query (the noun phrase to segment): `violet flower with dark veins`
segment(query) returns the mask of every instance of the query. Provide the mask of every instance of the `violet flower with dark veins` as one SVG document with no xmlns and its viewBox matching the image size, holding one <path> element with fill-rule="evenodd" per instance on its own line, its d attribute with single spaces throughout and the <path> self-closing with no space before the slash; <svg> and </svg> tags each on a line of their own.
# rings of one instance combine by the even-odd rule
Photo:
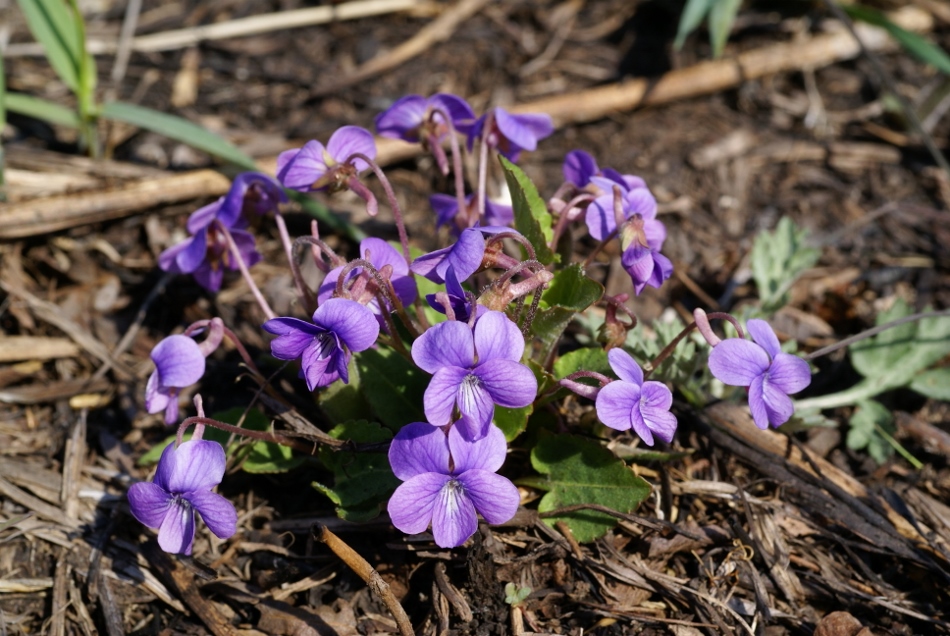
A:
<svg viewBox="0 0 950 636">
<path fill-rule="evenodd" d="M 370 132 L 357 126 L 344 126 L 333 133 L 326 146 L 315 140 L 308 141 L 302 148 L 283 151 L 277 158 L 277 178 L 286 187 L 303 192 L 321 190 L 338 191 L 352 186 L 359 173 L 370 167 L 364 160 L 357 158 L 350 160 L 351 154 L 358 153 L 375 160 L 376 152 L 375 140 Z"/>
<path fill-rule="evenodd" d="M 761 429 L 780 426 L 789 420 L 794 412 L 794 405 L 789 395 L 801 391 L 811 383 L 811 372 L 807 362 L 796 356 L 781 351 L 778 339 L 771 327 L 765 320 L 752 319 L 747 322 L 747 328 L 754 342 L 739 338 L 729 338 L 718 343 L 709 355 L 708 365 L 713 376 L 729 386 L 747 386 L 749 405 L 756 426 Z"/>
<path fill-rule="evenodd" d="M 677 427 L 676 417 L 670 412 L 672 401 L 672 393 L 665 384 L 655 381 L 644 381 L 643 371 L 627 352 L 619 348 L 613 348 L 608 353 L 608 360 L 612 368 L 620 379 L 609 383 L 598 391 L 595 404 L 598 417 L 606 426 L 618 430 L 632 430 L 649 446 L 653 446 L 656 437 L 669 444 Z"/>
<path fill-rule="evenodd" d="M 232 504 L 224 497 L 210 491 L 222 481 L 226 466 L 225 450 L 216 441 L 192 440 L 183 443 L 176 448 L 174 443 L 168 445 L 161 456 L 153 482 L 134 483 L 127 492 L 131 512 L 135 518 L 146 526 L 158 530 L 158 543 L 163 550 L 170 553 L 191 555 L 195 534 L 195 511 L 199 513 L 212 533 L 224 540 L 236 533 L 237 515 Z"/>
<path fill-rule="evenodd" d="M 537 381 L 532 371 L 520 362 L 525 345 L 523 336 L 517 326 L 500 311 L 488 311 L 477 320 L 474 329 L 459 321 L 446 321 L 431 327 L 413 343 L 411 353 L 414 363 L 433 376 L 424 394 L 424 411 L 429 422 L 436 426 L 442 426 L 453 421 L 457 409 L 460 416 L 457 424 L 466 440 L 479 440 L 487 434 L 497 405 L 514 408 L 524 407 L 533 402 L 537 392 Z"/>
<path fill-rule="evenodd" d="M 165 424 L 174 424 L 178 418 L 178 395 L 182 389 L 196 383 L 203 377 L 206 367 L 206 359 L 199 344 L 192 338 L 182 335 L 173 335 L 165 338 L 154 347 L 150 355 L 156 367 L 147 382 L 145 394 L 145 405 L 148 413 L 156 413 L 164 411 Z"/>
<path fill-rule="evenodd" d="M 542 113 L 512 114 L 497 106 L 492 112 L 490 130 L 485 130 L 488 114 L 482 116 L 473 125 L 462 127 L 468 136 L 468 146 L 471 151 L 475 139 L 484 137 L 489 146 L 493 148 L 511 161 L 517 161 L 522 150 L 532 151 L 536 149 L 538 141 L 547 137 L 553 133 L 554 127 L 550 116 Z"/>
<path fill-rule="evenodd" d="M 396 295 L 403 306 L 407 306 L 414 302 L 418 294 L 416 284 L 403 255 L 385 241 L 377 238 L 369 237 L 361 241 L 359 249 L 360 258 L 368 260 L 384 278 L 388 276 Z M 350 298 L 368 307 L 376 317 L 382 328 L 385 324 L 376 295 L 378 288 L 377 282 L 359 266 L 348 272 L 347 283 L 355 278 L 362 277 L 351 289 Z M 318 303 L 322 304 L 333 296 L 342 267 L 338 267 L 328 272 L 318 291 Z M 387 305 L 387 312 L 392 313 L 394 308 Z"/>
<path fill-rule="evenodd" d="M 348 384 L 348 365 L 352 353 L 362 351 L 373 345 L 379 335 L 379 324 L 369 309 L 356 301 L 340 298 L 331 298 L 319 306 L 312 316 L 312 323 L 292 317 L 282 317 L 269 320 L 263 325 L 263 330 L 279 336 L 270 343 L 273 357 L 283 360 L 301 359 L 300 376 L 304 378 L 310 391 L 330 384 L 340 378 Z"/>
<path fill-rule="evenodd" d="M 390 498 L 388 509 L 393 525 L 407 534 L 419 534 L 431 526 L 435 543 L 444 548 L 458 547 L 474 534 L 478 526 L 477 513 L 493 524 L 505 523 L 515 516 L 520 502 L 518 490 L 509 480 L 495 473 L 504 463 L 507 446 L 504 435 L 493 425 L 479 441 L 466 441 L 455 426 L 448 433 L 427 423 L 418 422 L 406 425 L 393 438 L 389 452 L 389 460 L 395 476 L 403 481 Z"/>
</svg>

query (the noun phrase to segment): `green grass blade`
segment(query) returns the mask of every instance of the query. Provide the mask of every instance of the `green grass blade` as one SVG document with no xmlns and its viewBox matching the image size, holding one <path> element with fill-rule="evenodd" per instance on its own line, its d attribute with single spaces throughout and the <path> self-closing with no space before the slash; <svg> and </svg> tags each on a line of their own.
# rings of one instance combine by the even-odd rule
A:
<svg viewBox="0 0 950 636">
<path fill-rule="evenodd" d="M 49 123 L 74 128 L 80 128 L 81 122 L 77 113 L 67 108 L 45 100 L 31 96 L 18 93 L 6 93 L 4 97 L 4 107 L 8 111 L 43 120 Z"/>
<path fill-rule="evenodd" d="M 675 50 L 681 50 L 686 39 L 691 33 L 697 29 L 708 13 L 711 6 L 714 0 L 688 0 L 684 8 L 678 25 L 678 29 L 674 45 Z"/>
<path fill-rule="evenodd" d="M 160 134 L 184 143 L 248 170 L 257 170 L 254 160 L 224 139 L 199 125 L 179 117 L 144 107 L 123 102 L 108 102 L 101 107 L 100 116 L 125 122 Z"/>
<path fill-rule="evenodd" d="M 71 11 L 63 0 L 17 0 L 23 12 L 30 30 L 36 40 L 43 46 L 48 60 L 59 77 L 74 93 L 79 90 L 79 66 L 82 53 L 76 25 Z"/>
<path fill-rule="evenodd" d="M 864 22 L 885 29 L 906 51 L 920 60 L 933 66 L 944 73 L 950 75 L 950 56 L 942 49 L 918 34 L 906 30 L 892 22 L 882 13 L 871 8 L 857 5 L 842 5 L 841 7 L 852 19 Z"/>
<path fill-rule="evenodd" d="M 742 0 L 714 0 L 709 12 L 708 25 L 714 58 L 719 58 L 722 54 Z"/>
</svg>

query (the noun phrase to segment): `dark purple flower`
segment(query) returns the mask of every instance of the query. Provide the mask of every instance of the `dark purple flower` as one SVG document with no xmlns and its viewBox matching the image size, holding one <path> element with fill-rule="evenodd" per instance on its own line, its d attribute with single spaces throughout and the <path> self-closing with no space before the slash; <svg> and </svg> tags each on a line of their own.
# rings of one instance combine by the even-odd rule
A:
<svg viewBox="0 0 950 636">
<path fill-rule="evenodd" d="M 618 430 L 632 430 L 649 446 L 654 446 L 654 435 L 667 443 L 671 441 L 677 426 L 677 420 L 670 410 L 672 403 L 672 393 L 664 384 L 654 381 L 644 381 L 642 370 L 627 352 L 617 347 L 608 351 L 608 359 L 611 367 L 620 379 L 609 383 L 598 391 L 595 404 L 598 417 L 606 426 Z"/>
<path fill-rule="evenodd" d="M 252 217 L 278 211 L 279 204 L 288 202 L 288 198 L 277 180 L 263 173 L 245 172 L 235 177 L 227 194 L 214 203 L 199 209 L 190 215 L 186 227 L 190 233 L 195 234 L 210 225 L 213 220 L 217 220 L 228 228 L 245 228 Z"/>
<path fill-rule="evenodd" d="M 327 189 L 334 191 L 345 188 L 350 180 L 370 166 L 363 160 L 358 158 L 350 160 L 351 154 L 358 153 L 375 160 L 376 152 L 375 140 L 370 132 L 357 126 L 344 126 L 337 130 L 330 138 L 326 147 L 321 143 L 314 140 L 308 142 L 302 148 L 285 151 L 278 156 L 277 167 L 277 177 L 284 186 L 299 191 L 310 191 Z"/>
<path fill-rule="evenodd" d="M 178 418 L 178 404 L 177 397 L 181 390 L 197 382 L 203 377 L 206 366 L 206 360 L 199 344 L 192 338 L 182 335 L 172 335 L 159 342 L 153 349 L 150 355 L 156 368 L 147 381 L 145 396 L 145 405 L 148 413 L 156 413 L 164 411 L 165 424 L 174 424 Z"/>
<path fill-rule="evenodd" d="M 537 393 L 537 381 L 531 370 L 520 362 L 524 347 L 524 338 L 517 326 L 501 312 L 489 311 L 478 319 L 473 330 L 467 324 L 456 321 L 447 321 L 431 327 L 413 343 L 411 353 L 413 359 L 418 366 L 433 376 L 424 395 L 424 409 L 427 419 L 436 427 L 452 422 L 457 407 L 460 416 L 458 424 L 467 440 L 476 440 L 486 436 L 494 414 L 495 405 L 518 408 L 532 403 Z"/>
<path fill-rule="evenodd" d="M 359 247 L 360 258 L 368 260 L 384 277 L 388 277 L 396 294 L 404 307 L 414 302 L 418 294 L 416 283 L 402 254 L 382 239 L 370 237 L 362 240 Z M 376 294 L 377 284 L 373 278 L 363 272 L 363 268 L 357 267 L 349 272 L 347 282 L 355 278 L 363 276 L 358 282 L 359 290 L 355 284 L 351 289 L 351 298 L 368 307 L 377 318 L 381 326 L 384 324 Z M 342 266 L 328 272 L 318 291 L 318 302 L 322 304 L 331 298 L 335 290 Z M 394 309 L 390 306 L 386 309 L 390 314 Z"/>
<path fill-rule="evenodd" d="M 198 229 L 193 236 L 165 250 L 159 255 L 158 262 L 160 268 L 171 273 L 192 274 L 197 282 L 208 291 L 215 292 L 221 288 L 225 271 L 236 271 L 240 269 L 238 262 L 230 250 L 222 226 L 215 222 L 214 216 L 205 212 L 207 208 L 220 205 L 220 200 L 199 210 L 193 214 L 205 213 L 208 224 Z M 243 230 L 231 229 L 229 231 L 240 255 L 248 268 L 261 260 L 261 255 L 256 251 L 253 235 Z"/>
<path fill-rule="evenodd" d="M 488 310 L 485 306 L 477 304 L 473 294 L 467 293 L 454 273 L 454 269 L 450 266 L 446 271 L 445 280 L 445 291 L 426 295 L 426 301 L 432 308 L 441 313 L 447 313 L 444 305 L 439 296 L 448 302 L 453 311 L 455 321 L 468 322 L 472 314 L 472 310 L 476 312 L 476 317 L 480 317 Z"/>
<path fill-rule="evenodd" d="M 440 93 L 427 98 L 417 95 L 408 95 L 398 100 L 388 109 L 376 117 L 375 124 L 378 134 L 382 137 L 396 138 L 415 143 L 424 141 L 431 146 L 439 144 L 450 131 L 444 116 L 451 120 L 452 127 L 457 129 L 461 126 L 470 125 L 475 119 L 473 111 L 465 100 L 452 94 Z"/>
<path fill-rule="evenodd" d="M 634 242 L 622 252 L 621 264 L 630 276 L 634 285 L 635 294 L 639 294 L 648 285 L 658 289 L 671 275 L 673 271 L 673 266 L 671 261 L 658 251 L 639 242 Z"/>
<path fill-rule="evenodd" d="M 149 528 L 158 529 L 158 542 L 163 551 L 191 555 L 195 532 L 195 510 L 199 513 L 211 531 L 220 539 L 227 539 L 236 532 L 237 514 L 232 504 L 224 497 L 210 491 L 222 481 L 226 465 L 225 452 L 221 445 L 213 441 L 193 440 L 182 443 L 176 450 L 174 443 L 168 445 L 161 456 L 153 482 L 141 482 L 132 485 L 128 492 L 130 510 L 135 518 Z"/>
<path fill-rule="evenodd" d="M 457 197 L 439 193 L 430 195 L 430 203 L 436 213 L 436 228 L 448 225 L 455 235 L 459 235 L 462 230 L 471 227 L 470 219 L 474 222 L 483 223 L 487 226 L 510 226 L 514 219 L 514 214 L 511 206 L 486 200 L 484 219 L 478 219 L 477 210 L 477 202 L 473 194 L 467 196 L 465 200 L 468 209 L 460 217 Z"/>
<path fill-rule="evenodd" d="M 410 267 L 413 272 L 437 283 L 444 283 L 447 269 L 453 267 L 460 281 L 465 281 L 480 268 L 485 251 L 485 240 L 484 235 L 513 231 L 508 227 L 490 226 L 483 227 L 477 226 L 462 231 L 454 245 L 431 252 L 415 259 Z"/>
<path fill-rule="evenodd" d="M 510 481 L 495 473 L 503 464 L 506 454 L 506 441 L 501 431 L 493 425 L 479 441 L 466 441 L 455 426 L 446 435 L 444 430 L 418 421 L 403 427 L 391 442 L 389 460 L 394 473 L 404 483 L 397 488 L 389 501 L 388 509 L 393 525 L 407 534 L 420 534 L 431 525 L 435 543 L 441 547 L 450 548 L 462 545 L 477 529 L 477 514 L 481 514 L 490 524 L 506 523 L 516 514 L 520 499 L 518 490 Z"/>
<path fill-rule="evenodd" d="M 268 320 L 263 326 L 263 330 L 279 336 L 270 343 L 273 357 L 283 360 L 301 359 L 301 377 L 305 378 L 309 390 L 328 385 L 340 378 L 348 384 L 348 365 L 352 353 L 362 351 L 373 345 L 379 335 L 379 325 L 370 310 L 356 301 L 340 298 L 331 298 L 320 305 L 313 315 L 312 323 L 292 317 L 284 317 Z"/>
<path fill-rule="evenodd" d="M 709 356 L 709 369 L 715 377 L 727 385 L 748 387 L 750 408 L 756 426 L 762 429 L 779 426 L 788 421 L 794 412 L 794 407 L 789 395 L 801 391 L 810 384 L 811 372 L 807 362 L 791 354 L 781 352 L 779 341 L 768 322 L 758 319 L 752 319 L 746 324 L 754 342 L 739 338 L 725 339 L 715 346 Z"/>
<path fill-rule="evenodd" d="M 484 137 L 490 147 L 495 148 L 503 155 L 512 161 L 516 161 L 522 150 L 534 151 L 538 141 L 550 135 L 554 130 L 553 124 L 549 115 L 537 113 L 527 114 L 512 114 L 497 106 L 492 112 L 492 121 L 489 131 L 484 130 L 488 115 L 483 115 L 470 127 L 462 127 L 468 134 L 468 145 L 471 150 L 475 139 Z"/>
<path fill-rule="evenodd" d="M 654 197 L 638 177 L 627 177 L 611 171 L 615 178 L 603 177 L 592 177 L 591 182 L 604 192 L 587 207 L 586 216 L 586 223 L 591 236 L 597 240 L 603 240 L 617 228 L 613 188 L 618 186 L 621 190 L 621 210 L 624 219 L 628 219 L 637 214 L 643 218 L 643 230 L 649 245 L 656 250 L 660 250 L 666 237 L 666 229 L 662 222 L 656 219 L 657 211 L 657 204 Z"/>
</svg>

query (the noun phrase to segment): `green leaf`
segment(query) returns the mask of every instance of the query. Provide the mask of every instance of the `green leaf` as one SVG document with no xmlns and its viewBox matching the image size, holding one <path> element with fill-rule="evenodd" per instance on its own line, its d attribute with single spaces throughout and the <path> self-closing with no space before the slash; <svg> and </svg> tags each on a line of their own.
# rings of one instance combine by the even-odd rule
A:
<svg viewBox="0 0 950 636">
<path fill-rule="evenodd" d="M 869 7 L 858 5 L 842 5 L 841 7 L 852 19 L 862 21 L 885 29 L 906 51 L 920 60 L 933 66 L 945 74 L 950 74 L 950 56 L 938 46 L 933 44 L 920 35 L 906 30 L 896 24 L 887 18 L 885 14 Z"/>
<path fill-rule="evenodd" d="M 319 451 L 319 456 L 324 465 L 334 473 L 334 482 L 332 487 L 315 481 L 312 486 L 332 500 L 337 505 L 337 512 L 340 517 L 352 521 L 363 521 L 371 519 L 378 515 L 382 506 L 400 482 L 392 473 L 386 452 L 351 451 L 344 449 L 335 450 L 323 445 Z M 344 422 L 328 432 L 331 437 L 361 444 L 388 442 L 392 437 L 392 432 L 375 423 L 362 420 Z"/>
<path fill-rule="evenodd" d="M 72 91 L 78 94 L 80 89 L 80 67 L 82 56 L 81 44 L 73 13 L 68 3 L 63 0 L 18 0 L 19 5 L 24 14 L 29 28 L 34 37 L 43 47 L 50 64 L 63 82 Z"/>
<path fill-rule="evenodd" d="M 518 606 L 531 594 L 532 590 L 530 587 L 520 587 L 510 582 L 505 585 L 504 591 L 506 595 L 505 602 L 512 606 Z"/>
<path fill-rule="evenodd" d="M 939 400 L 950 401 L 950 367 L 945 367 L 923 372 L 914 378 L 910 385 L 911 389 L 931 399 Z"/>
<path fill-rule="evenodd" d="M 241 465 L 241 469 L 248 473 L 255 474 L 267 474 L 287 472 L 299 466 L 305 461 L 305 457 L 294 457 L 291 448 L 272 442 L 258 441 L 250 445 L 250 449 Z"/>
<path fill-rule="evenodd" d="M 570 435 L 552 435 L 541 438 L 531 455 L 532 466 L 548 478 L 542 484 L 548 491 L 539 503 L 538 512 L 546 512 L 577 504 L 598 504 L 623 513 L 632 512 L 650 494 L 651 486 L 634 473 L 608 450 L 596 442 Z M 588 542 L 597 539 L 616 525 L 616 519 L 610 515 L 593 511 L 580 511 L 559 517 L 545 519 L 546 523 L 552 524 L 560 519 L 565 521 L 579 542 Z"/>
<path fill-rule="evenodd" d="M 574 317 L 602 297 L 604 289 L 601 284 L 586 277 L 581 266 L 577 264 L 572 264 L 556 273 L 550 285 L 543 293 L 537 314 L 531 326 L 532 333 L 541 340 L 544 350 L 549 351 L 554 347 L 566 327 Z M 541 359 L 547 358 L 545 354 Z"/>
<path fill-rule="evenodd" d="M 419 421 L 426 421 L 423 409 L 423 396 L 431 377 L 391 348 L 380 347 L 361 352 L 355 356 L 361 379 L 361 389 L 363 396 L 372 407 L 378 419 L 391 429 L 396 430 L 409 423 Z"/>
<path fill-rule="evenodd" d="M 254 160 L 224 139 L 201 126 L 187 120 L 152 109 L 123 102 L 107 102 L 101 107 L 100 116 L 125 122 L 160 134 L 184 143 L 248 170 L 258 170 Z"/>
<path fill-rule="evenodd" d="M 533 411 L 533 405 L 529 405 L 525 407 L 517 408 L 502 407 L 496 405 L 494 415 L 494 422 L 502 431 L 505 435 L 506 441 L 511 442 L 526 429 L 529 418 Z"/>
<path fill-rule="evenodd" d="M 696 30 L 708 13 L 711 6 L 714 0 L 688 0 L 685 6 L 679 22 L 674 47 L 677 51 L 681 50 L 686 39 L 692 32 Z"/>
<path fill-rule="evenodd" d="M 503 157 L 499 155 L 511 196 L 514 213 L 514 221 L 515 229 L 527 238 L 534 248 L 537 260 L 546 265 L 555 260 L 555 254 L 548 246 L 553 237 L 552 218 L 545 203 L 534 185 L 520 168 Z"/>
<path fill-rule="evenodd" d="M 4 100 L 6 109 L 23 115 L 36 118 L 52 124 L 75 128 L 80 128 L 81 120 L 76 112 L 51 102 L 31 96 L 19 93 L 7 93 Z"/>
<path fill-rule="evenodd" d="M 709 12 L 708 25 L 713 51 L 713 55 L 716 59 L 721 56 L 730 33 L 742 0 L 714 0 Z"/>
<path fill-rule="evenodd" d="M 883 464 L 893 453 L 894 449 L 885 437 L 881 435 L 880 431 L 885 431 L 889 434 L 894 431 L 892 414 L 880 403 L 872 400 L 866 400 L 858 403 L 854 412 L 849 420 L 849 429 L 846 441 L 848 448 L 855 450 L 866 449 L 869 455 L 879 464 Z"/>
<path fill-rule="evenodd" d="M 852 364 L 859 373 L 866 377 L 888 376 L 896 378 L 895 370 L 904 358 L 908 358 L 913 348 L 918 325 L 912 321 L 887 330 L 873 337 L 852 344 L 849 348 Z M 879 313 L 876 320 L 876 325 L 881 325 L 911 315 L 912 309 L 902 299 L 898 299 L 889 310 Z M 898 382 L 895 386 L 900 386 L 910 380 L 909 376 L 906 380 Z"/>
<path fill-rule="evenodd" d="M 605 374 L 611 373 L 611 368 L 608 361 L 607 352 L 598 346 L 591 348 L 584 348 L 569 352 L 560 357 L 554 364 L 553 370 L 556 377 L 562 379 L 578 371 L 585 370 Z"/>
<path fill-rule="evenodd" d="M 319 392 L 317 398 L 318 403 L 331 421 L 341 421 L 365 419 L 373 419 L 372 409 L 361 393 L 361 376 L 355 359 L 351 358 L 348 368 L 349 383 L 335 382 L 325 389 Z"/>
<path fill-rule="evenodd" d="M 751 254 L 751 265 L 753 274 L 759 293 L 762 311 L 767 314 L 773 313 L 788 303 L 788 290 L 801 274 L 816 263 L 820 255 L 819 250 L 807 246 L 807 231 L 799 229 L 789 217 L 782 217 L 774 232 L 761 232 L 755 239 Z"/>
</svg>

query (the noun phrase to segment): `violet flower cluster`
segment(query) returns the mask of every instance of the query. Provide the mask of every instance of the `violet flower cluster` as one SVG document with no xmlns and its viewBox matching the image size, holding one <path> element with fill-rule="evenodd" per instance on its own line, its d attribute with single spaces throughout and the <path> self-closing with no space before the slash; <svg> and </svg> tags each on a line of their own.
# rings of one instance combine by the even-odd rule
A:
<svg viewBox="0 0 950 636">
<path fill-rule="evenodd" d="M 445 176 L 455 170 L 456 193 L 431 195 L 435 228 L 448 227 L 449 244 L 412 259 L 398 201 L 379 166 L 373 134 L 356 126 L 342 126 L 324 143 L 314 140 L 279 155 L 276 179 L 257 173 L 239 174 L 227 195 L 193 213 L 187 223 L 190 238 L 163 251 L 158 262 L 166 271 L 191 275 L 211 293 L 221 288 L 225 272 L 240 269 L 260 306 L 272 358 L 292 363 L 310 393 L 349 379 L 352 357 L 373 347 L 388 347 L 431 376 L 420 405 L 427 421 L 403 423 L 389 447 L 389 462 L 401 484 L 389 499 L 388 512 L 395 527 L 413 535 L 431 528 L 435 544 L 448 548 L 463 545 L 476 530 L 479 515 L 489 523 L 505 523 L 514 516 L 521 500 L 516 486 L 500 474 L 508 446 L 495 420 L 497 408 L 528 408 L 538 397 L 538 376 L 523 360 L 537 312 L 546 310 L 541 295 L 556 273 L 534 258 L 535 247 L 516 229 L 513 208 L 488 199 L 489 154 L 515 160 L 554 131 L 548 115 L 516 114 L 496 107 L 479 116 L 462 98 L 445 93 L 427 97 L 412 95 L 400 99 L 375 119 L 378 135 L 423 144 Z M 557 224 L 547 248 L 554 252 L 571 223 L 583 221 L 590 236 L 602 243 L 619 237 L 622 250 L 620 264 L 630 276 L 637 295 L 647 286 L 660 287 L 673 271 L 671 261 L 661 253 L 667 230 L 657 216 L 657 202 L 641 178 L 601 167 L 589 153 L 575 149 L 563 163 L 564 183 L 548 203 Z M 200 410 L 195 439 L 164 450 L 153 482 L 136 484 L 128 491 L 132 515 L 158 532 L 159 545 L 168 552 L 191 553 L 197 511 L 214 534 L 224 539 L 236 531 L 236 515 L 227 500 L 211 491 L 224 477 L 226 457 L 221 445 L 199 439 L 206 419 Z M 598 418 L 611 429 L 634 432 L 647 446 L 672 441 L 677 427 L 671 388 L 653 379 L 619 345 L 631 325 L 620 325 L 607 310 L 613 329 L 607 356 L 617 380 L 584 371 L 601 383 L 598 388 L 564 379 L 560 383 L 593 400 Z M 752 320 L 748 325 L 755 342 L 732 338 L 715 344 L 708 363 L 713 374 L 725 383 L 748 387 L 750 406 L 757 426 L 777 426 L 789 419 L 793 406 L 788 396 L 809 384 L 808 364 L 779 350 L 777 338 L 765 322 Z M 314 223 L 312 235 L 291 241 L 279 209 L 287 200 L 285 189 L 330 194 L 349 189 L 363 199 L 371 215 L 377 213 L 377 199 L 363 177 L 371 170 L 384 191 L 399 232 L 399 248 L 376 236 L 361 240 L 355 259 L 344 261 L 320 238 Z M 206 361 L 225 335 L 235 341 L 250 371 L 262 378 L 249 355 L 217 318 L 160 341 L 151 353 L 156 367 L 146 386 L 145 407 L 151 413 L 163 413 L 166 424 L 178 421 L 178 397 L 205 375 Z M 277 316 L 247 271 L 260 259 L 251 230 L 260 218 L 274 215 L 299 295 L 298 316 Z M 466 192 L 460 152 L 463 147 L 479 153 L 479 181 L 473 192 Z M 302 242 L 324 276 L 317 286 L 303 276 L 298 261 Z M 417 285 L 424 277 L 439 290 L 425 295 L 425 303 L 443 315 L 429 325 Z M 505 241 L 519 243 L 518 257 L 506 253 Z M 536 368 L 541 378 L 549 374 L 544 362 Z"/>
</svg>

